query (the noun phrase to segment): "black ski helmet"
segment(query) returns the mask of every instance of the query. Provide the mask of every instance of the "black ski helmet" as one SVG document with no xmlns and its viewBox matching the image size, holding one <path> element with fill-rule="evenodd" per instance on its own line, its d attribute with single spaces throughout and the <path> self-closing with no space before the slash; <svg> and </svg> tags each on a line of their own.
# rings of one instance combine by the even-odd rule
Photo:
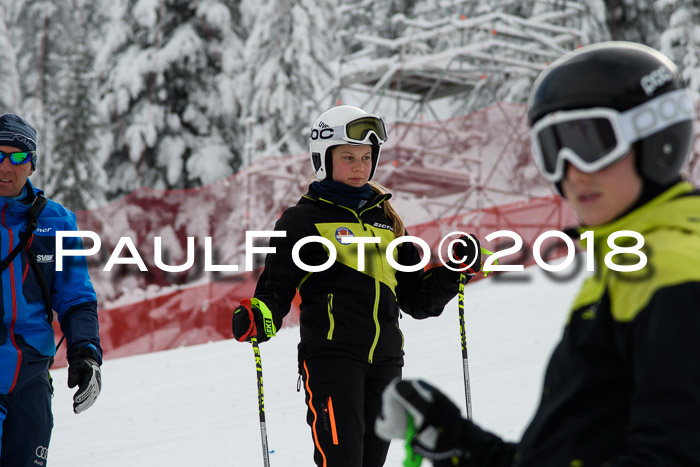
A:
<svg viewBox="0 0 700 467">
<path fill-rule="evenodd" d="M 631 42 L 613 41 L 593 44 L 577 49 L 556 60 L 539 75 L 534 84 L 528 102 L 528 119 L 530 126 L 547 115 L 557 111 L 594 108 L 609 108 L 622 112 L 633 108 L 663 94 L 686 88 L 675 65 L 663 54 L 649 47 Z M 640 139 L 634 144 L 638 173 L 644 179 L 660 185 L 667 184 L 677 178 L 680 170 L 690 151 L 693 137 L 693 119 L 687 119 Z"/>
</svg>

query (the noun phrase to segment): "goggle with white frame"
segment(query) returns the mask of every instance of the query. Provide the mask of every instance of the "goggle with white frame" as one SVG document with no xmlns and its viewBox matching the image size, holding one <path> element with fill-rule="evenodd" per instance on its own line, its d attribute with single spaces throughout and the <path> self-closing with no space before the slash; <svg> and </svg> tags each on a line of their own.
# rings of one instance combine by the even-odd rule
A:
<svg viewBox="0 0 700 467">
<path fill-rule="evenodd" d="M 343 139 L 349 143 L 362 144 L 367 144 L 371 142 L 369 138 L 371 134 L 374 134 L 378 140 L 378 144 L 383 144 L 387 139 L 386 129 L 383 121 L 380 117 L 370 116 L 363 116 L 349 122 L 342 126 L 332 128 L 333 132 L 332 134 L 334 139 Z"/>
<path fill-rule="evenodd" d="M 534 159 L 544 177 L 554 183 L 561 181 L 565 174 L 565 161 L 572 163 L 580 170 L 587 173 L 598 171 L 624 157 L 634 142 L 678 123 L 695 118 L 695 105 L 693 93 L 685 88 L 663 94 L 640 105 L 622 112 L 613 109 L 599 107 L 588 109 L 552 112 L 540 120 L 531 128 L 531 142 Z"/>
</svg>

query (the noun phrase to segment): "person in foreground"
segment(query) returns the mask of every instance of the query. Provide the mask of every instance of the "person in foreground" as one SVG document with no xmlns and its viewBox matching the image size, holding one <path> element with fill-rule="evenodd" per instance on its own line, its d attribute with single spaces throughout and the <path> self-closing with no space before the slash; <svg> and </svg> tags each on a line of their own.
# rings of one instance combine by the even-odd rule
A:
<svg viewBox="0 0 700 467">
<path fill-rule="evenodd" d="M 53 326 L 54 309 L 67 342 L 68 372 L 68 387 L 78 387 L 74 397 L 74 411 L 79 414 L 93 404 L 101 389 L 100 367 L 102 354 L 98 330 L 97 299 L 89 278 L 85 257 L 68 256 L 64 258 L 61 272 L 56 267 L 56 231 L 77 231 L 75 215 L 59 204 L 46 198 L 41 190 L 34 188 L 28 178 L 36 169 L 37 155 L 36 130 L 19 116 L 9 113 L 0 116 L 0 278 L 1 282 L 0 331 L 0 467 L 45 466 L 53 423 L 51 404 L 53 390 L 49 369 L 56 351 Z M 64 249 L 83 249 L 78 237 L 64 241 Z"/>
<path fill-rule="evenodd" d="M 400 309 L 417 319 L 441 315 L 444 307 L 458 292 L 461 270 L 473 276 L 481 267 L 479 243 L 475 238 L 455 243 L 452 270 L 444 266 L 411 272 L 394 269 L 386 255 L 390 242 L 406 234 L 403 222 L 390 203 L 391 194 L 371 180 L 376 170 L 381 148 L 387 137 L 382 119 L 354 106 L 342 105 L 322 113 L 310 131 L 311 162 L 318 181 L 313 182 L 297 204 L 285 210 L 274 229 L 286 233 L 284 237 L 273 237 L 269 245 L 277 250 L 268 254 L 253 298 L 244 300 L 234 312 L 232 326 L 234 337 L 241 342 L 255 338 L 262 342 L 273 336 L 287 314 L 297 289 L 300 296 L 300 342 L 298 346 L 298 364 L 306 396 L 307 418 L 314 444 L 314 460 L 317 466 L 344 467 L 376 467 L 383 466 L 390 443 L 377 437 L 373 428 L 381 403 L 381 394 L 388 383 L 401 375 L 403 360 L 403 336 L 399 328 Z M 393 260 L 404 266 L 413 266 L 421 262 L 417 248 L 410 242 L 405 242 L 393 250 Z M 306 271 L 293 258 L 293 248 L 300 240 L 315 236 L 317 240 L 304 246 L 297 252 L 302 263 L 313 266 L 329 264 L 326 270 Z M 374 237 L 380 242 L 365 245 L 363 255 L 356 241 Z M 334 262 L 331 251 L 338 252 Z M 319 236 L 326 244 L 318 243 Z"/>
<path fill-rule="evenodd" d="M 404 438 L 411 420 L 416 430 L 411 443 L 415 452 L 432 460 L 435 466 L 555 466 L 580 467 L 619 466 L 700 466 L 700 219 L 700 193 L 678 174 L 691 149 L 695 103 L 672 62 L 659 52 L 645 46 L 621 41 L 589 45 L 562 57 L 542 72 L 534 84 L 528 104 L 534 158 L 540 170 L 572 207 L 581 223 L 574 236 L 592 230 L 596 259 L 595 271 L 585 280 L 572 306 L 563 334 L 548 363 L 538 410 L 519 442 L 507 442 L 460 417 L 460 410 L 440 391 L 424 381 L 393 381 L 384 392 L 382 413 L 375 424 L 378 435 L 386 439 Z M 618 254 L 621 246 L 629 248 L 611 258 L 618 265 L 636 266 L 637 271 L 624 271 L 604 260 L 613 249 L 608 240 L 614 232 L 633 231 L 643 235 L 643 247 L 631 236 L 616 239 Z"/>
</svg>

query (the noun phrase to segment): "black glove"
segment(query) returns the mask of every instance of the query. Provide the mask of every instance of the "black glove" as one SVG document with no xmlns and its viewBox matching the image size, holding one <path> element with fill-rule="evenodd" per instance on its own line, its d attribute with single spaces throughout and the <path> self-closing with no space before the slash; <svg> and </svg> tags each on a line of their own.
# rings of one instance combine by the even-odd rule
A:
<svg viewBox="0 0 700 467">
<path fill-rule="evenodd" d="M 453 244 L 452 256 L 449 260 L 449 265 L 453 268 L 458 269 L 465 274 L 472 276 L 481 271 L 481 250 L 479 240 L 472 234 L 460 236 Z"/>
<path fill-rule="evenodd" d="M 499 437 L 482 429 L 470 421 L 462 418 L 460 410 L 440 391 L 424 381 L 416 380 L 407 380 L 401 381 L 397 379 L 388 385 L 382 396 L 382 411 L 375 424 L 375 431 L 378 436 L 388 441 L 394 438 L 405 439 L 408 427 L 408 417 L 412 417 L 415 433 L 411 445 L 415 453 L 431 460 L 434 467 L 473 466 L 512 466 L 517 450 L 517 445 L 503 440 Z"/>
<path fill-rule="evenodd" d="M 99 395 L 101 390 L 101 373 L 100 366 L 95 359 L 93 353 L 86 349 L 80 349 L 76 356 L 69 358 L 68 375 L 68 387 L 73 388 L 77 385 L 78 389 L 74 395 L 73 400 L 74 400 L 73 407 L 74 413 L 78 414 L 91 407 Z"/>
<path fill-rule="evenodd" d="M 240 342 L 250 341 L 251 338 L 255 338 L 260 342 L 264 342 L 276 334 L 276 327 L 269 311 L 263 302 L 254 298 L 241 300 L 241 304 L 234 311 L 232 319 L 232 329 L 234 337 Z M 262 307 L 264 307 L 269 317 L 265 317 Z"/>
<path fill-rule="evenodd" d="M 422 380 L 408 380 L 400 381 L 396 379 L 385 390 L 382 397 L 382 411 L 375 424 L 375 430 L 378 436 L 388 441 L 394 438 L 405 438 L 408 426 L 408 415 L 413 419 L 415 430 L 412 446 L 417 454 L 433 460 L 441 460 L 461 456 L 463 447 L 459 443 L 464 421 L 458 408 L 441 391 Z"/>
</svg>

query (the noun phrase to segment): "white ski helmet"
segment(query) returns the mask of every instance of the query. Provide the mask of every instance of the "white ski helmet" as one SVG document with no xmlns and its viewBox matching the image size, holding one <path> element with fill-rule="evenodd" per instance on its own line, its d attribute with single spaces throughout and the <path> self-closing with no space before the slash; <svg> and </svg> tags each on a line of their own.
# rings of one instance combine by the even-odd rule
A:
<svg viewBox="0 0 700 467">
<path fill-rule="evenodd" d="M 346 144 L 352 144 L 357 145 L 368 144 L 372 145 L 372 168 L 368 179 L 372 180 L 379 158 L 381 145 L 386 141 L 387 137 L 384 122 L 380 117 L 373 115 L 357 107 L 346 105 L 342 105 L 330 109 L 321 114 L 311 129 L 310 138 L 310 151 L 312 167 L 318 179 L 323 180 L 332 175 L 332 164 L 331 149 L 336 146 Z"/>
</svg>

